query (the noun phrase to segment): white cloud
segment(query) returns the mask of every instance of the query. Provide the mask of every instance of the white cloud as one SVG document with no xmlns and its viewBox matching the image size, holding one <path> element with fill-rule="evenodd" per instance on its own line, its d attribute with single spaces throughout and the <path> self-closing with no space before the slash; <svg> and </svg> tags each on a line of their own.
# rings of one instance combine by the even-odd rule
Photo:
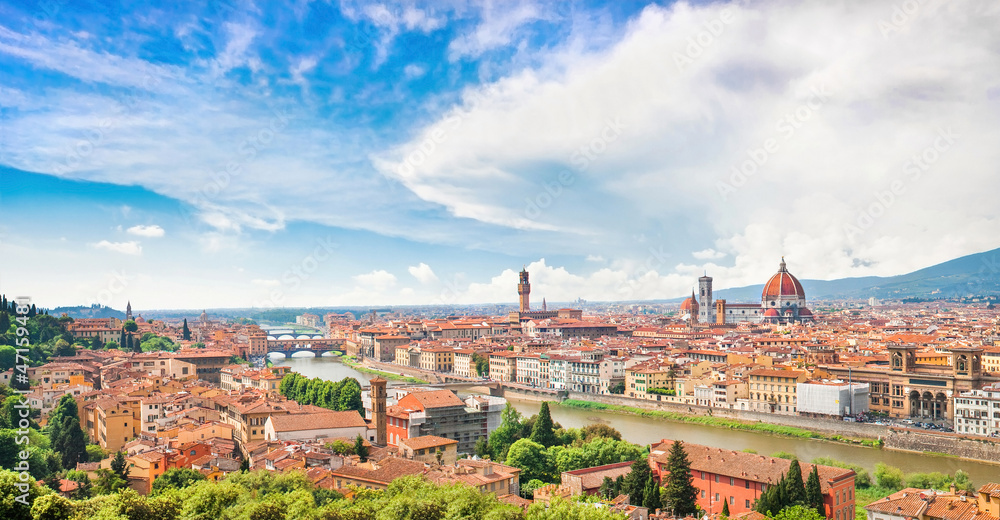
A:
<svg viewBox="0 0 1000 520">
<path fill-rule="evenodd" d="M 425 263 L 421 263 L 416 266 L 408 266 L 408 272 L 422 284 L 427 284 L 438 281 L 438 278 L 429 265 Z"/>
<path fill-rule="evenodd" d="M 138 236 L 152 238 L 163 237 L 165 234 L 165 230 L 158 225 L 138 225 L 127 228 L 127 233 Z"/>
<path fill-rule="evenodd" d="M 428 202 L 443 205 L 456 216 L 523 230 L 526 237 L 549 236 L 548 247 L 582 256 L 599 254 L 641 260 L 650 245 L 666 248 L 677 265 L 692 250 L 697 261 L 719 260 L 724 250 L 732 263 L 718 269 L 734 285 L 759 282 L 782 254 L 795 258 L 800 276 L 811 278 L 896 274 L 994 246 L 1000 223 L 991 213 L 990 195 L 1000 184 L 990 165 L 1000 162 L 1000 150 L 988 143 L 1000 139 L 1000 106 L 994 98 L 1000 76 L 1000 34 L 987 28 L 1000 18 L 1000 4 L 928 1 L 896 31 L 884 35 L 879 22 L 891 23 L 892 9 L 880 4 L 795 3 L 725 4 L 650 6 L 630 22 L 620 42 L 599 53 L 560 54 L 557 61 L 521 71 L 468 92 L 463 103 L 426 126 L 412 140 L 375 158 L 376 167 Z M 455 55 L 476 55 L 474 42 L 503 40 L 465 36 L 453 43 Z M 659 272 L 681 273 L 675 266 L 661 266 Z M 699 252 L 707 240 L 718 246 Z M 751 173 L 733 178 L 740 167 Z"/>
<path fill-rule="evenodd" d="M 475 58 L 488 51 L 509 44 L 517 29 L 528 22 L 542 18 L 539 8 L 532 3 L 522 2 L 513 6 L 504 1 L 496 3 L 488 2 L 484 8 L 482 21 L 473 30 L 456 38 L 449 46 L 449 59 L 456 60 L 466 57 Z"/>
<path fill-rule="evenodd" d="M 224 74 L 230 70 L 245 65 L 255 70 L 259 67 L 259 59 L 250 55 L 249 48 L 258 33 L 254 28 L 246 24 L 227 22 L 224 26 L 228 38 L 223 51 L 216 56 L 213 64 L 216 74 Z"/>
<path fill-rule="evenodd" d="M 92 246 L 97 248 L 129 255 L 140 255 L 142 251 L 142 247 L 138 241 L 116 242 L 111 242 L 107 240 L 103 240 L 99 242 L 91 244 Z"/>
<path fill-rule="evenodd" d="M 597 255 L 587 255 L 586 260 L 586 261 L 590 262 L 594 262 L 601 263 L 605 262 L 605 258 L 603 256 Z"/>
<path fill-rule="evenodd" d="M 369 273 L 357 275 L 352 277 L 359 286 L 377 291 L 384 291 L 395 286 L 397 279 L 394 275 L 384 270 L 374 270 Z"/>
<path fill-rule="evenodd" d="M 726 256 L 726 254 L 710 248 L 699 251 L 693 252 L 692 255 L 695 259 L 702 260 L 714 260 L 722 258 Z"/>
<path fill-rule="evenodd" d="M 408 64 L 404 69 L 404 74 L 407 79 L 413 79 L 422 77 L 426 72 L 426 68 L 418 64 Z"/>
</svg>

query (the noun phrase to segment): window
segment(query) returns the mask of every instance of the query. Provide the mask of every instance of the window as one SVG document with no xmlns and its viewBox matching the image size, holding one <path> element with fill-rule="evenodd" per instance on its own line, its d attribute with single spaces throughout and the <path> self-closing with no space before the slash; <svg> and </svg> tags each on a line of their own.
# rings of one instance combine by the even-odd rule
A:
<svg viewBox="0 0 1000 520">
<path fill-rule="evenodd" d="M 751 500 L 747 499 L 745 501 L 745 506 L 748 510 L 751 506 L 750 501 Z"/>
<path fill-rule="evenodd" d="M 717 473 L 715 476 L 715 482 L 718 483 L 719 481 L 719 476 Z"/>
<path fill-rule="evenodd" d="M 729 480 L 730 482 L 728 483 L 732 486 L 736 485 L 735 484 L 735 479 L 732 477 L 730 477 Z"/>
<path fill-rule="evenodd" d="M 705 498 L 706 494 L 707 493 L 703 490 L 701 490 L 701 498 Z"/>
<path fill-rule="evenodd" d="M 734 496 L 730 496 L 729 499 L 729 504 L 732 505 L 733 505 L 735 501 L 735 497 Z"/>
<path fill-rule="evenodd" d="M 745 482 L 745 487 L 746 489 L 750 489 L 750 482 L 751 481 L 747 480 Z"/>
<path fill-rule="evenodd" d="M 715 493 L 715 502 L 718 502 L 720 500 L 719 495 L 719 493 Z"/>
</svg>

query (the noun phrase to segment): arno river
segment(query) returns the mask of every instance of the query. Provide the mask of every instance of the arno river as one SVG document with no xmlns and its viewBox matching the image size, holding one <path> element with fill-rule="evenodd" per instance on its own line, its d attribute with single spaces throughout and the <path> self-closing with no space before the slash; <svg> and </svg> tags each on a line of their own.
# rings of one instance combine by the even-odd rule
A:
<svg viewBox="0 0 1000 520">
<path fill-rule="evenodd" d="M 804 461 L 823 456 L 858 464 L 872 472 L 876 463 L 881 462 L 902 468 L 905 473 L 937 471 L 950 474 L 959 469 L 966 471 L 977 486 L 989 482 L 1000 482 L 1000 466 L 946 457 L 888 450 L 877 450 L 822 441 L 783 437 L 754 432 L 737 431 L 694 424 L 682 423 L 597 411 L 551 406 L 553 419 L 565 427 L 580 427 L 597 422 L 608 424 L 619 430 L 628 441 L 643 445 L 654 443 L 665 438 L 735 450 L 753 449 L 762 454 L 767 455 L 780 451 L 793 453 Z M 342 363 L 337 357 L 319 357 L 271 358 L 276 365 L 285 365 L 306 376 L 334 380 L 355 376 L 364 385 L 372 376 L 361 373 Z M 509 399 L 518 411 L 526 416 L 538 413 L 540 402 Z"/>
</svg>

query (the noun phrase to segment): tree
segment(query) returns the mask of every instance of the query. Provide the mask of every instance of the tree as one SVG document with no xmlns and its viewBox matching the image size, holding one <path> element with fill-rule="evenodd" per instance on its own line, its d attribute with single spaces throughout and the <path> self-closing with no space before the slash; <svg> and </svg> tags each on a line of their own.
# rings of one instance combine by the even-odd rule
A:
<svg viewBox="0 0 1000 520">
<path fill-rule="evenodd" d="M 615 483 L 609 476 L 605 476 L 599 489 L 599 494 L 606 499 L 610 500 L 616 497 L 615 491 L 614 487 Z"/>
<path fill-rule="evenodd" d="M 121 478 L 112 470 L 102 468 L 96 471 L 97 475 L 96 484 L 94 485 L 94 489 L 99 494 L 111 494 L 127 486 L 127 481 Z"/>
<path fill-rule="evenodd" d="M 644 490 L 644 502 L 643 504 L 649 511 L 654 512 L 662 507 L 659 483 L 654 475 L 650 474 L 648 481 Z"/>
<path fill-rule="evenodd" d="M 693 484 L 693 478 L 690 471 L 690 463 L 685 450 L 681 441 L 674 441 L 669 452 L 667 468 L 669 472 L 666 478 L 666 488 L 663 498 L 664 504 L 678 516 L 694 515 L 697 511 L 697 500 L 699 490 Z"/>
<path fill-rule="evenodd" d="M 773 516 L 774 520 L 825 520 L 825 517 L 816 512 L 816 510 L 810 507 L 798 505 L 794 505 L 783 509 L 777 515 Z"/>
<path fill-rule="evenodd" d="M 723 502 L 723 507 L 721 513 L 722 518 L 724 518 L 728 519 L 730 515 L 730 511 L 728 505 L 729 501 L 724 499 Z"/>
<path fill-rule="evenodd" d="M 489 443 L 486 437 L 481 436 L 477 440 L 475 445 L 474 452 L 478 457 L 483 458 L 488 458 L 491 454 Z"/>
<path fill-rule="evenodd" d="M 555 437 L 552 419 L 550 414 L 549 407 L 547 402 L 542 402 L 538 416 L 533 426 L 530 439 L 546 447 L 554 446 L 557 442 Z"/>
<path fill-rule="evenodd" d="M 86 451 L 86 443 L 82 429 L 78 418 L 67 415 L 62 417 L 62 435 L 60 445 L 51 447 L 61 455 L 63 468 L 72 469 L 80 462 L 86 462 L 88 459 Z"/>
<path fill-rule="evenodd" d="M 190 341 L 191 337 L 191 332 L 188 326 L 187 319 L 185 318 L 184 317 L 182 329 L 182 334 L 183 340 L 188 341 Z"/>
<path fill-rule="evenodd" d="M 122 480 L 127 482 L 129 471 L 128 463 L 124 453 L 119 451 L 115 455 L 110 464 L 111 471 L 114 475 Z"/>
<path fill-rule="evenodd" d="M 649 464 L 645 457 L 634 461 L 627 476 L 625 477 L 621 491 L 629 496 L 629 503 L 633 505 L 640 506 L 644 503 L 645 484 L 651 474 Z"/>
<path fill-rule="evenodd" d="M 4 311 L 0 311 L 0 334 L 7 332 L 11 325 L 11 321 L 8 313 Z"/>
<path fill-rule="evenodd" d="M 53 354 L 54 356 L 63 357 L 75 356 L 76 350 L 72 344 L 61 337 L 55 344 Z"/>
<path fill-rule="evenodd" d="M 520 486 L 520 493 L 522 497 L 528 499 L 532 499 L 534 495 L 534 491 L 539 488 L 549 485 L 543 481 L 536 479 L 528 481 Z"/>
<path fill-rule="evenodd" d="M 879 462 L 876 464 L 874 474 L 876 480 L 876 484 L 880 487 L 896 491 L 903 488 L 903 473 L 901 469 Z"/>
<path fill-rule="evenodd" d="M 529 439 L 519 439 L 510 446 L 505 464 L 521 469 L 521 478 L 527 480 L 537 479 L 546 482 L 552 482 L 554 470 L 553 464 L 546 451 L 544 446 Z"/>
<path fill-rule="evenodd" d="M 360 457 L 361 462 L 367 461 L 368 453 L 368 447 L 364 444 L 364 440 L 359 433 L 355 440 L 354 447 L 354 453 Z"/>
<path fill-rule="evenodd" d="M 250 467 L 248 459 L 245 458 L 241 460 L 240 467 L 239 469 L 241 473 L 245 473 L 249 471 Z"/>
<path fill-rule="evenodd" d="M 68 520 L 73 517 L 74 505 L 70 500 L 58 494 L 50 494 L 39 497 L 32 505 L 30 510 L 32 517 L 36 520 Z"/>
<path fill-rule="evenodd" d="M 790 465 L 789 470 L 782 485 L 785 487 L 785 507 L 793 505 L 807 505 L 806 498 L 806 491 L 802 477 L 801 466 L 797 459 L 793 458 Z"/>
<path fill-rule="evenodd" d="M 584 442 L 588 442 L 596 438 L 608 438 L 620 441 L 622 440 L 621 432 L 609 425 L 601 423 L 587 425 L 580 430 L 580 436 Z"/>
<path fill-rule="evenodd" d="M 155 479 L 152 486 L 153 495 L 161 493 L 169 489 L 183 489 L 199 481 L 205 480 L 205 476 L 202 473 L 189 468 L 171 468 Z"/>
<path fill-rule="evenodd" d="M 609 393 L 614 394 L 624 394 L 626 389 L 624 381 L 620 381 L 609 388 Z"/>
<path fill-rule="evenodd" d="M 74 492 L 73 490 L 71 498 L 75 500 L 83 500 L 91 497 L 92 489 L 92 484 L 86 471 L 74 470 L 67 471 L 65 478 L 74 482 L 77 483 L 77 488 Z"/>
<path fill-rule="evenodd" d="M 813 465 L 808 478 L 805 489 L 806 495 L 806 505 L 816 510 L 821 516 L 825 518 L 825 506 L 823 502 L 823 495 L 821 489 L 821 484 L 819 479 L 817 466 Z"/>
<path fill-rule="evenodd" d="M 494 460 L 504 462 L 508 450 L 513 443 L 520 438 L 519 433 L 521 429 L 521 414 L 508 402 L 503 410 L 501 418 L 501 425 L 492 432 L 489 437 L 489 442 Z"/>
<path fill-rule="evenodd" d="M 0 372 L 3 372 L 12 368 L 16 365 L 16 351 L 15 347 L 8 345 L 0 345 Z M 7 329 L 3 329 L 0 334 L 4 333 Z M 2 315 L 6 317 L 6 314 Z"/>
<path fill-rule="evenodd" d="M 363 415 L 364 409 L 361 394 L 361 387 L 359 383 L 356 379 L 352 378 L 346 378 L 341 381 L 337 403 L 336 410 L 343 411 L 356 410 Z"/>
<path fill-rule="evenodd" d="M 104 344 L 100 336 L 95 336 L 92 338 L 91 345 L 91 349 L 95 350 L 99 350 L 103 348 L 104 348 Z"/>
</svg>

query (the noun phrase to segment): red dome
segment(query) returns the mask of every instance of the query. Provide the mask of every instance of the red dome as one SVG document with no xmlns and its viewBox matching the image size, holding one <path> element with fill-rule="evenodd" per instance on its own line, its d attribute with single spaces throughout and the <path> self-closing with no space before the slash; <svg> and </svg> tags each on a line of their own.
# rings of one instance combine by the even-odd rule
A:
<svg viewBox="0 0 1000 520">
<path fill-rule="evenodd" d="M 808 309 L 803 307 L 799 309 L 799 315 L 802 316 L 811 316 L 814 314 Z"/>
<path fill-rule="evenodd" d="M 794 296 L 805 300 L 805 294 L 801 284 L 797 279 L 786 270 L 786 266 L 783 258 L 778 272 L 770 278 L 764 287 L 762 294 L 762 300 L 772 300 L 782 296 Z"/>
<path fill-rule="evenodd" d="M 693 291 L 691 296 L 683 301 L 681 305 L 680 309 L 683 313 L 684 311 L 691 312 L 698 304 Z"/>
<path fill-rule="evenodd" d="M 765 311 L 764 316 L 768 318 L 773 317 L 780 317 L 780 313 L 775 309 L 769 309 Z"/>
</svg>

